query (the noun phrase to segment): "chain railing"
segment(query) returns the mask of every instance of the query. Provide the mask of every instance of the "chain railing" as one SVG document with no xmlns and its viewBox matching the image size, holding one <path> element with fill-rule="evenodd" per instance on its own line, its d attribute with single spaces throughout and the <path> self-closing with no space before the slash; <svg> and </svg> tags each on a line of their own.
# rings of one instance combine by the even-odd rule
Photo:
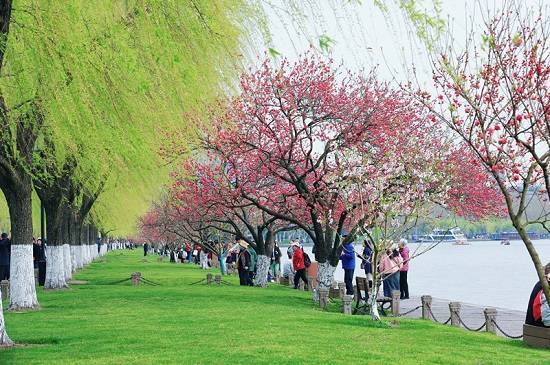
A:
<svg viewBox="0 0 550 365">
<path fill-rule="evenodd" d="M 513 336 L 508 334 L 497 324 L 495 320 L 491 319 L 492 322 L 499 331 L 506 337 L 512 339 L 519 339 L 523 338 L 523 334 L 517 336 Z"/>
<path fill-rule="evenodd" d="M 431 305 L 428 305 L 427 307 L 430 315 L 433 319 L 435 322 L 446 325 L 447 324 L 451 321 L 451 316 L 444 322 L 438 320 L 433 313 L 431 307 Z"/>
</svg>

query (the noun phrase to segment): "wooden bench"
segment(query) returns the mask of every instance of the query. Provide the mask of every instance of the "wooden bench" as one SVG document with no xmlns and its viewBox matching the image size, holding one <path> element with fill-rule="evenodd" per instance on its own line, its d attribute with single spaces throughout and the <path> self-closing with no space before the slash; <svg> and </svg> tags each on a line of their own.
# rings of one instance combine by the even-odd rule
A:
<svg viewBox="0 0 550 365">
<path fill-rule="evenodd" d="M 546 348 L 550 348 L 550 327 L 541 327 L 524 324 L 523 327 L 523 339 L 524 343 L 534 347 Z"/>
<path fill-rule="evenodd" d="M 369 306 L 368 301 L 370 290 L 367 278 L 357 276 L 356 279 L 357 299 L 353 314 L 365 314 L 369 313 Z M 386 315 L 386 310 L 390 309 L 392 301 L 391 298 L 387 298 L 383 297 L 377 299 L 377 303 L 380 311 L 382 315 Z"/>
</svg>

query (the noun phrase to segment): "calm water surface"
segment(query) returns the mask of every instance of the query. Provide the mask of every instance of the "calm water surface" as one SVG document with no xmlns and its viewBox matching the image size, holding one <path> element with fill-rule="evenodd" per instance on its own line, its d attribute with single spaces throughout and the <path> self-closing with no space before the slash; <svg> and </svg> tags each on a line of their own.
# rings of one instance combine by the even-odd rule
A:
<svg viewBox="0 0 550 365">
<path fill-rule="evenodd" d="M 419 295 L 428 294 L 435 297 L 482 305 L 521 310 L 525 310 L 532 287 L 537 280 L 537 276 L 527 251 L 521 241 L 511 241 L 511 245 L 505 247 L 496 241 L 471 242 L 466 246 L 455 246 L 449 243 L 442 243 L 434 249 L 411 261 L 409 273 L 409 286 L 411 295 Z M 550 240 L 538 240 L 534 242 L 543 264 L 550 262 Z M 343 271 L 339 265 L 335 274 L 336 280 L 343 281 Z M 364 276 L 363 270 L 359 269 L 360 262 L 357 258 L 356 274 Z M 412 243 L 408 245 L 412 253 L 420 245 Z M 309 253 L 312 260 L 311 247 L 305 247 L 305 251 Z M 283 262 L 286 261 L 286 248 L 283 248 Z M 361 248 L 356 245 L 356 251 L 360 252 Z M 427 247 L 424 243 L 422 248 Z"/>
</svg>

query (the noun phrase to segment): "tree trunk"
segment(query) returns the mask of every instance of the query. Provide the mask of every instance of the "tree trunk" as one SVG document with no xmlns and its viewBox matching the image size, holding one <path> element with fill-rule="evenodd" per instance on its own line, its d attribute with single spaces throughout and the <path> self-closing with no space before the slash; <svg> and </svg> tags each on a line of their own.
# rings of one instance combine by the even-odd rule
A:
<svg viewBox="0 0 550 365">
<path fill-rule="evenodd" d="M 255 285 L 261 287 L 267 287 L 268 281 L 268 275 L 270 264 L 270 258 L 264 254 L 260 254 L 262 255 L 258 255 L 257 259 L 256 274 L 256 281 Z"/>
<path fill-rule="evenodd" d="M 45 208 L 47 221 L 46 230 L 48 239 L 46 249 L 47 260 L 46 261 L 46 277 L 44 289 L 60 289 L 67 288 L 66 278 L 65 257 L 62 239 L 63 235 L 62 216 L 60 206 L 60 197 L 53 199 L 43 199 L 43 203 Z"/>
<path fill-rule="evenodd" d="M 31 179 L 23 172 L 19 177 L 20 184 L 16 186 L 4 183 L 0 185 L 7 201 L 10 215 L 12 238 L 11 254 L 10 277 L 10 310 L 38 309 L 39 305 L 36 296 L 35 281 L 33 263 L 32 240 L 33 235 L 32 218 L 32 190 Z"/>
<path fill-rule="evenodd" d="M 71 258 L 70 247 L 68 243 L 65 243 L 61 246 L 63 247 L 64 257 L 64 267 L 65 277 L 67 281 L 71 279 L 72 275 L 72 269 Z"/>
<path fill-rule="evenodd" d="M 3 313 L 3 309 L 2 300 L 0 300 L 0 347 L 6 347 L 11 346 L 14 344 L 13 343 L 9 337 L 6 330 L 5 325 Z M 2 297 L 3 293 L 0 293 L 0 297 Z"/>
<path fill-rule="evenodd" d="M 318 295 L 319 289 L 324 288 L 329 289 L 331 286 L 334 279 L 334 274 L 336 267 L 331 265 L 327 262 L 318 262 L 317 283 L 317 288 L 314 292 L 314 300 L 318 302 Z"/>
<path fill-rule="evenodd" d="M 542 286 L 543 293 L 546 297 L 548 303 L 550 303 L 550 286 L 546 278 L 545 271 L 544 267 L 536 250 L 526 231 L 524 226 L 513 221 L 515 227 L 523 242 L 528 251 L 532 261 L 535 267 L 537 275 Z"/>
<path fill-rule="evenodd" d="M 46 268 L 46 280 L 44 286 L 45 289 L 61 289 L 69 287 L 66 282 L 65 270 L 64 261 L 64 249 L 63 245 L 53 245 L 51 246 L 47 246 L 46 251 L 47 255 Z"/>
</svg>

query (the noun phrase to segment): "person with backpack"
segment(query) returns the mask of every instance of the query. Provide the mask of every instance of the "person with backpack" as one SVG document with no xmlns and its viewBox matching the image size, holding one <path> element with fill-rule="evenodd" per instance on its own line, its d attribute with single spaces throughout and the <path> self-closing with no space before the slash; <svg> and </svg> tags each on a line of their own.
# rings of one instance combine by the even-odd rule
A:
<svg viewBox="0 0 550 365">
<path fill-rule="evenodd" d="M 353 279 L 355 267 L 355 252 L 353 242 L 349 242 L 343 246 L 342 252 L 340 258 L 344 272 L 344 280 L 346 288 L 346 295 L 354 295 L 353 283 Z"/>
<path fill-rule="evenodd" d="M 294 289 L 298 289 L 299 280 L 301 279 L 304 281 L 306 290 L 307 290 L 309 284 L 307 279 L 306 272 L 306 263 L 305 256 L 307 256 L 307 262 L 308 260 L 310 265 L 312 263 L 307 255 L 308 254 L 304 254 L 303 250 L 297 242 L 294 242 L 290 245 L 295 247 L 294 248 L 292 257 L 292 261 L 295 273 L 294 280 Z"/>
</svg>

